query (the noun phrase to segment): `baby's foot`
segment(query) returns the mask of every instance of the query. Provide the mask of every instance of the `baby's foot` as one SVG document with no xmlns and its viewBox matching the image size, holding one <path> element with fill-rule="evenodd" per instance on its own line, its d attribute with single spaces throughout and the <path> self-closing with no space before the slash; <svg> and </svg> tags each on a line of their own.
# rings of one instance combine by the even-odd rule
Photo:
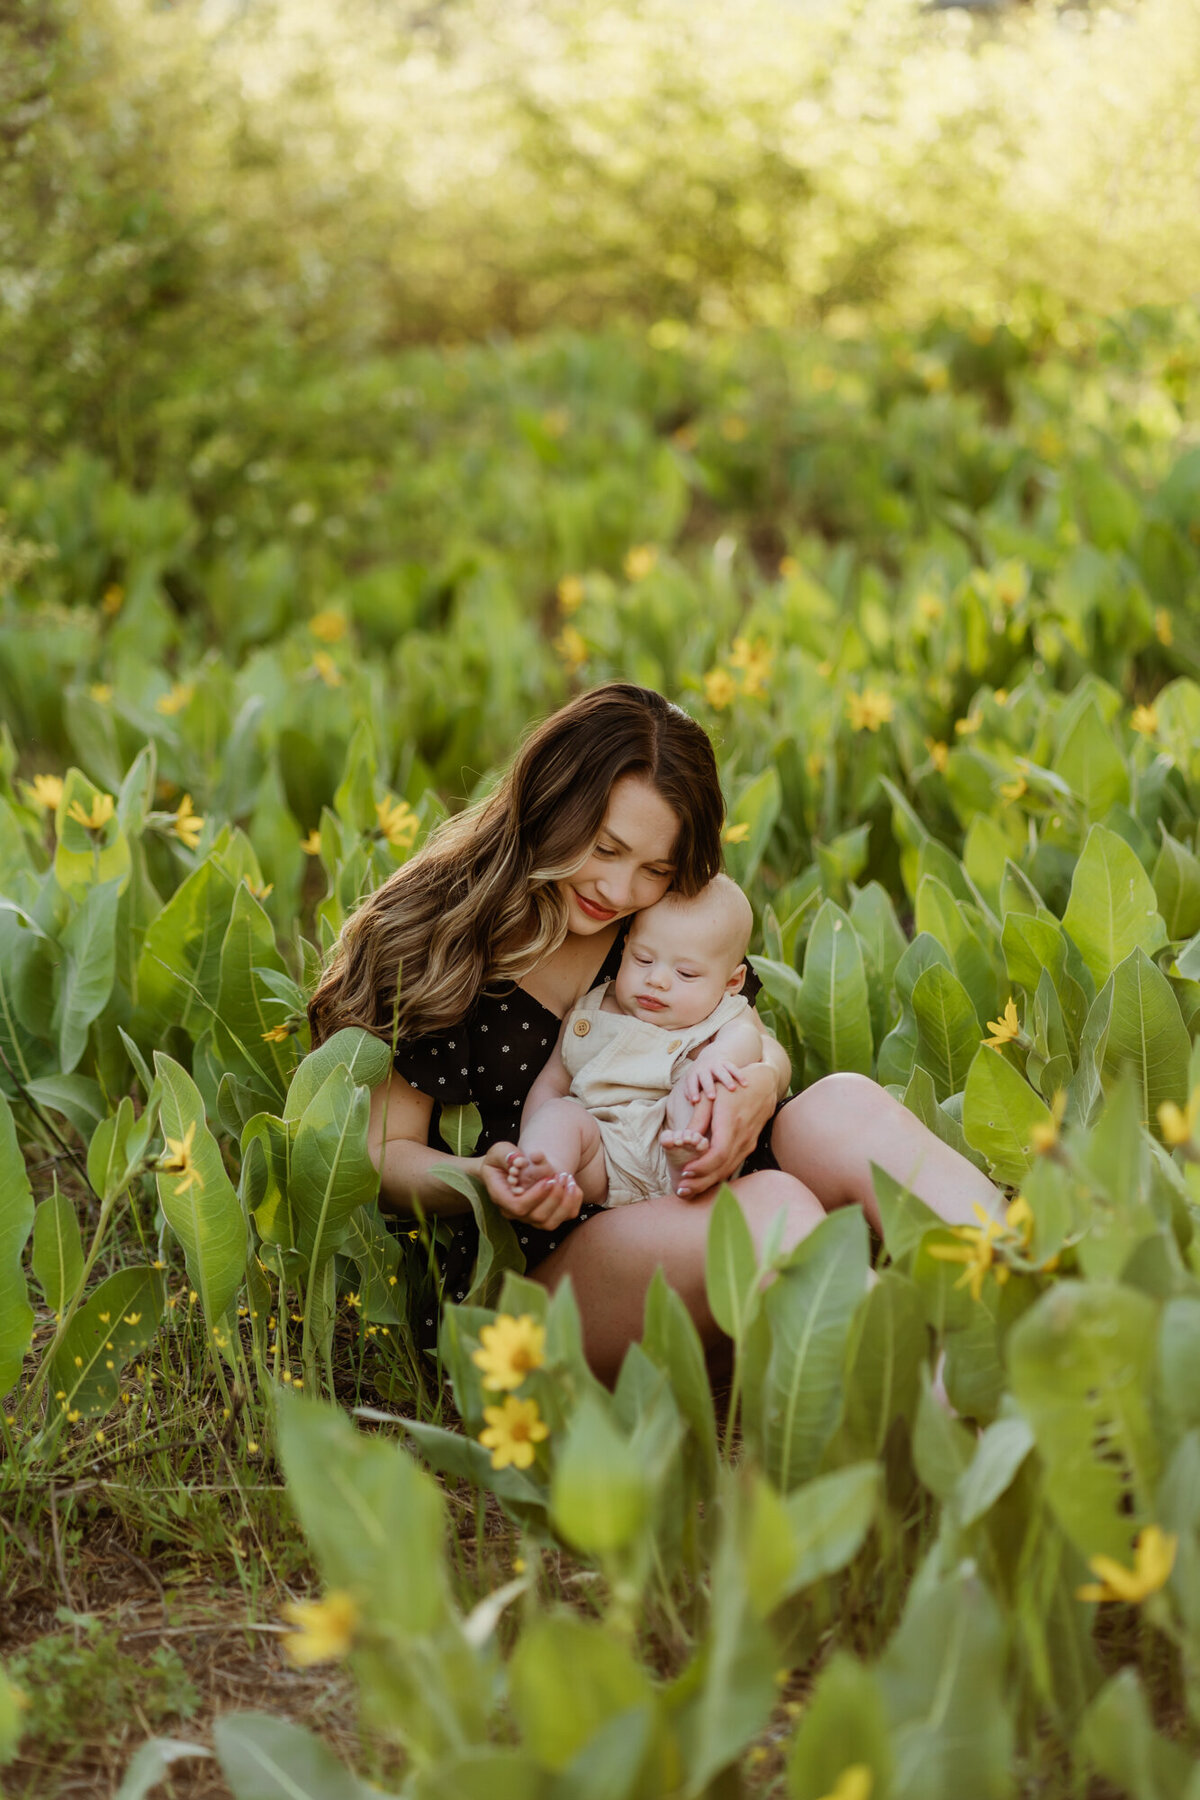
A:
<svg viewBox="0 0 1200 1800">
<path fill-rule="evenodd" d="M 507 1174 L 509 1186 L 515 1194 L 524 1194 L 543 1182 L 569 1178 L 553 1167 L 544 1151 L 538 1150 L 523 1151 L 519 1149 L 509 1156 Z"/>
<path fill-rule="evenodd" d="M 659 1143 L 665 1155 L 671 1174 L 673 1191 L 678 1192 L 682 1170 L 698 1156 L 709 1149 L 709 1137 L 698 1131 L 686 1129 L 682 1130 L 665 1130 L 660 1134 Z"/>
</svg>

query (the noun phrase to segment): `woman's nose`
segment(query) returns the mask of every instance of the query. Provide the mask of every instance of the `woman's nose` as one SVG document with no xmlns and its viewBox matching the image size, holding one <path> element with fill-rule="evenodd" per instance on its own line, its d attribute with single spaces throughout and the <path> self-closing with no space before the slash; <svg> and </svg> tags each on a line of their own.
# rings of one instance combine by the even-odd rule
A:
<svg viewBox="0 0 1200 1800">
<path fill-rule="evenodd" d="M 627 909 L 631 904 L 632 882 L 630 875 L 610 870 L 596 881 L 596 890 L 601 895 L 604 904 L 618 910 Z"/>
</svg>

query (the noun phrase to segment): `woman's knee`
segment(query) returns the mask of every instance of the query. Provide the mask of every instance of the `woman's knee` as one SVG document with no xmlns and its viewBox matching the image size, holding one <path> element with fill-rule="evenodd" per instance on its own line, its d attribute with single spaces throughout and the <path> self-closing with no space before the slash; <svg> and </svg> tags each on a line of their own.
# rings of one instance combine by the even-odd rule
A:
<svg viewBox="0 0 1200 1800">
<path fill-rule="evenodd" d="M 785 1246 L 789 1248 L 825 1219 L 826 1213 L 817 1197 L 803 1182 L 781 1170 L 763 1170 L 741 1178 L 735 1185 L 735 1193 L 753 1232 L 764 1230 L 781 1210 L 786 1213 Z"/>
</svg>

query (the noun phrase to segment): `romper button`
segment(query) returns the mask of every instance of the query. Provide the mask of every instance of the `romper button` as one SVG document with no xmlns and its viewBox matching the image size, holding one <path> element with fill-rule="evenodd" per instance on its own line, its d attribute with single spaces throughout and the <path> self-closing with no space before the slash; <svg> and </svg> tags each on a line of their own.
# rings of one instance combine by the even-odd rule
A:
<svg viewBox="0 0 1200 1800">
<path fill-rule="evenodd" d="M 575 1035 L 582 1038 L 589 1034 L 590 1028 L 590 1021 L 585 1018 L 580 1018 L 574 1023 L 573 1030 Z"/>
<path fill-rule="evenodd" d="M 682 1039 L 677 1038 L 670 1041 L 667 1046 L 668 1053 L 673 1053 L 681 1047 Z"/>
</svg>

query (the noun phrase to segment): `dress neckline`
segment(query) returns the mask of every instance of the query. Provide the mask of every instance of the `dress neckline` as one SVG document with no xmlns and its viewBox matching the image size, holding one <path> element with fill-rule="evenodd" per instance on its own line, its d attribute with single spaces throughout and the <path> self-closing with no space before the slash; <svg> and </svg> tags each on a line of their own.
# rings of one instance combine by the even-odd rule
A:
<svg viewBox="0 0 1200 1800">
<path fill-rule="evenodd" d="M 629 929 L 629 920 L 625 920 L 586 991 L 590 993 L 604 978 L 614 957 L 620 958 Z M 567 1014 L 559 1014 L 539 1000 L 527 989 L 518 982 L 513 987 L 541 1011 L 560 1024 Z"/>
</svg>

